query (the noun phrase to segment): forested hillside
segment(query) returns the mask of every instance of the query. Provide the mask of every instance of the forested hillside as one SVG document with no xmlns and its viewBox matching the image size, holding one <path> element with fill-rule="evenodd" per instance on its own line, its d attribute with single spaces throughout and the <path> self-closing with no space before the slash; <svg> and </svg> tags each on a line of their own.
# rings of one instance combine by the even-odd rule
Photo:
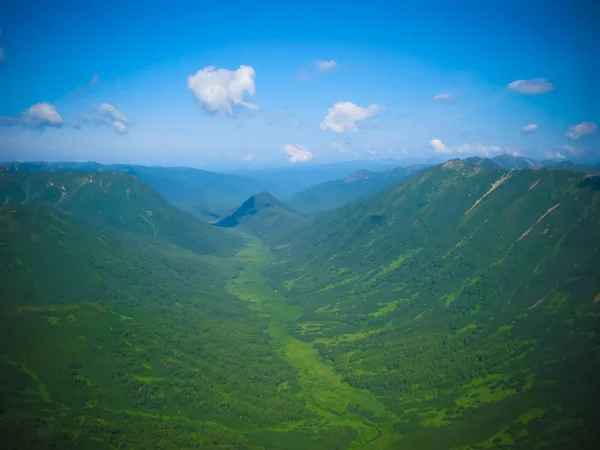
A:
<svg viewBox="0 0 600 450">
<path fill-rule="evenodd" d="M 240 244 L 241 240 L 235 236 L 229 235 L 204 223 L 170 204 L 139 178 L 129 174 L 103 171 L 93 172 L 65 171 L 46 171 L 32 172 L 20 171 L 0 173 L 0 198 L 3 204 L 24 204 L 51 205 L 98 226 L 105 226 L 168 241 L 199 253 L 210 253 L 231 254 L 234 248 Z"/>
<path fill-rule="evenodd" d="M 377 196 L 324 215 L 295 237 L 268 270 L 275 287 L 285 294 L 287 301 L 302 308 L 304 314 L 297 320 L 295 335 L 315 346 L 351 386 L 366 389 L 378 395 L 400 419 L 396 429 L 406 435 L 403 448 L 527 448 L 588 448 L 597 436 L 594 424 L 598 416 L 594 400 L 600 392 L 594 374 L 600 370 L 600 338 L 598 331 L 600 312 L 600 177 L 552 169 L 507 171 L 491 167 L 486 159 L 465 161 L 454 160 L 426 171 Z"/>
<path fill-rule="evenodd" d="M 346 448 L 353 436 L 349 429 L 339 427 L 320 432 L 317 414 L 298 398 L 297 370 L 272 350 L 265 330 L 267 322 L 225 289 L 225 283 L 236 274 L 236 261 L 200 255 L 169 244 L 108 229 L 98 230 L 56 209 L 47 206 L 11 205 L 0 207 L 0 309 L 0 447 L 4 449 L 213 448 L 223 449 L 328 448 L 331 441 Z M 306 424 L 297 430 L 293 423 Z"/>
<path fill-rule="evenodd" d="M 15 162 L 0 164 L 0 171 L 16 172 L 35 171 L 96 171 L 126 173 L 134 175 L 146 182 L 163 197 L 173 204 L 203 219 L 212 221 L 225 214 L 230 212 L 244 200 L 254 193 L 264 189 L 265 185 L 256 179 L 237 175 L 225 174 L 185 167 L 157 167 L 118 164 L 104 165 L 93 162 L 79 163 L 72 162 L 58 163 L 24 163 Z"/>
<path fill-rule="evenodd" d="M 15 449 L 207 448 L 260 450 L 347 449 L 590 449 L 598 442 L 597 374 L 600 370 L 600 176 L 555 169 L 504 170 L 488 159 L 471 158 L 428 168 L 373 196 L 309 219 L 265 192 L 252 196 L 215 228 L 175 208 L 144 182 L 130 174 L 107 172 L 51 171 L 0 173 L 0 433 L 0 448 Z"/>
</svg>

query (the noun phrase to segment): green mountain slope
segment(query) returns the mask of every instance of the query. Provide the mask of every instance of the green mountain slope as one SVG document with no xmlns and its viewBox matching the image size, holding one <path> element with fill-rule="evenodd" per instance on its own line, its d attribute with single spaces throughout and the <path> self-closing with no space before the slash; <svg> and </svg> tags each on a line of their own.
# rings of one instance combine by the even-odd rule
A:
<svg viewBox="0 0 600 450">
<path fill-rule="evenodd" d="M 174 208 L 142 181 L 130 175 L 107 172 L 52 172 L 0 174 L 0 293 L 0 448 L 106 448 L 323 449 L 532 449 L 595 448 L 597 441 L 600 350 L 600 176 L 553 169 L 503 171 L 488 159 L 470 158 L 427 169 L 378 194 L 308 220 L 267 193 L 255 195 L 221 224 L 245 234 L 211 227 Z M 191 221 L 183 240 L 161 235 L 163 228 Z M 157 219 L 157 237 L 145 219 Z"/>
<path fill-rule="evenodd" d="M 271 243 L 275 243 L 279 242 L 286 236 L 307 225 L 310 221 L 310 219 L 284 204 L 267 192 L 262 192 L 249 198 L 234 212 L 220 221 L 216 223 L 216 226 L 224 228 L 234 228 L 238 227 L 246 231 L 255 236 L 258 236 Z"/>
<path fill-rule="evenodd" d="M 173 206 L 165 200 L 143 181 L 133 175 L 110 172 L 80 172 L 76 171 L 32 172 L 9 172 L 0 173 L 0 199 L 3 204 L 39 204 L 55 206 L 97 226 L 107 226 L 121 230 L 165 240 L 192 250 L 198 253 L 230 253 L 240 242 L 239 238 L 225 235 L 222 230 L 215 229 Z"/>
<path fill-rule="evenodd" d="M 384 172 L 374 172 L 362 169 L 356 171 L 344 179 L 331 181 L 311 187 L 294 195 L 288 201 L 292 207 L 306 214 L 313 215 L 335 209 L 350 202 L 369 197 L 386 188 L 397 183 L 408 176 L 426 167 L 422 165 L 413 165 L 405 167 L 400 167 Z"/>
<path fill-rule="evenodd" d="M 482 160 L 477 164 L 455 160 L 428 170 L 379 195 L 322 216 L 304 230 L 298 232 L 268 270 L 275 287 L 304 312 L 295 322 L 295 337 L 311 344 L 355 388 L 363 388 L 381 397 L 390 410 L 400 418 L 395 428 L 405 436 L 402 449 L 446 448 L 592 448 L 599 436 L 595 424 L 600 416 L 594 400 L 600 393 L 595 375 L 600 369 L 600 177 L 549 169 L 509 171 L 497 169 Z"/>
<path fill-rule="evenodd" d="M 74 162 L 56 163 L 27 163 L 13 162 L 0 165 L 0 172 L 5 171 L 47 171 L 51 170 L 72 171 L 105 171 L 132 174 L 146 182 L 162 196 L 175 205 L 203 219 L 211 221 L 225 214 L 235 208 L 245 199 L 254 193 L 264 188 L 264 184 L 252 178 L 236 175 L 224 174 L 185 167 L 155 167 L 117 164 L 113 165 L 104 165 L 93 162 L 79 163 Z"/>
<path fill-rule="evenodd" d="M 301 389 L 298 379 L 299 369 L 288 364 L 281 353 L 274 352 L 266 328 L 269 323 L 223 287 L 236 274 L 235 261 L 200 255 L 166 243 L 105 228 L 100 230 L 55 208 L 35 205 L 0 206 L 0 447 L 7 449 L 211 448 L 218 449 L 291 449 L 347 447 L 354 434 L 342 424 L 323 430 L 318 413 L 294 394 Z"/>
</svg>

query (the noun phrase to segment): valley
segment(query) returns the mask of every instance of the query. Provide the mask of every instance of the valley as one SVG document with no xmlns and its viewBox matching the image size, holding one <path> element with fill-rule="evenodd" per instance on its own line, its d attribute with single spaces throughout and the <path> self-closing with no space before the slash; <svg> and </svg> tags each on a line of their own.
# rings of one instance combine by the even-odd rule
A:
<svg viewBox="0 0 600 450">
<path fill-rule="evenodd" d="M 221 2 L 54 2 L 0 1 L 0 243 L 0 450 L 600 450 L 600 113 L 598 47 L 600 40 L 600 1 L 504 2 L 266 2 L 233 1 Z"/>
<path fill-rule="evenodd" d="M 309 409 L 316 412 L 319 421 L 312 427 L 350 427 L 358 436 L 350 445 L 350 449 L 366 449 L 391 448 L 402 436 L 394 430 L 393 424 L 397 420 L 371 392 L 349 386 L 335 370 L 331 364 L 323 360 L 312 344 L 303 341 L 291 335 L 288 330 L 293 326 L 301 312 L 300 308 L 288 305 L 281 296 L 271 288 L 268 282 L 261 273 L 261 268 L 268 263 L 271 256 L 267 247 L 259 241 L 251 238 L 238 256 L 242 266 L 239 277 L 232 282 L 231 291 L 241 299 L 253 303 L 252 309 L 269 321 L 268 330 L 271 346 L 287 363 L 298 371 L 298 382 L 301 389 L 300 396 Z"/>
<path fill-rule="evenodd" d="M 0 172 L 0 280 L 0 445 L 4 448 L 110 448 L 318 449 L 420 449 L 591 448 L 596 439 L 599 350 L 600 189 L 597 175 L 558 169 L 503 169 L 485 159 L 471 158 L 422 169 L 371 196 L 338 206 L 330 211 L 309 218 L 265 191 L 250 197 L 219 222 L 210 225 L 175 207 L 133 174 L 106 171 L 46 170 Z"/>
</svg>

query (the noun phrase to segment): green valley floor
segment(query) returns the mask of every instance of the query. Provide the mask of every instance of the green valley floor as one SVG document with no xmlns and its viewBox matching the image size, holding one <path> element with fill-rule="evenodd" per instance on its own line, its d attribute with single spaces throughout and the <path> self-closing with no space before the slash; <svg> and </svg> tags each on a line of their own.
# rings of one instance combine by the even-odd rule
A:
<svg viewBox="0 0 600 450">
<path fill-rule="evenodd" d="M 325 362 L 311 343 L 304 342 L 290 335 L 288 331 L 300 313 L 300 308 L 287 304 L 277 291 L 273 290 L 261 273 L 261 268 L 269 259 L 269 250 L 262 242 L 249 238 L 247 245 L 239 254 L 239 260 L 242 264 L 240 275 L 230 286 L 231 291 L 241 299 L 252 302 L 254 310 L 269 321 L 268 331 L 274 351 L 283 357 L 287 363 L 298 370 L 298 378 L 297 382 L 301 389 L 297 394 L 306 404 L 308 408 L 318 413 L 317 427 L 351 427 L 356 433 L 356 437 L 352 442 L 350 449 L 378 449 L 395 448 L 402 435 L 393 429 L 393 423 L 399 420 L 369 391 L 354 388 L 345 383 L 330 363 Z M 308 424 L 285 424 L 282 429 L 297 426 L 304 426 Z M 288 388 L 284 382 L 283 389 Z"/>
</svg>

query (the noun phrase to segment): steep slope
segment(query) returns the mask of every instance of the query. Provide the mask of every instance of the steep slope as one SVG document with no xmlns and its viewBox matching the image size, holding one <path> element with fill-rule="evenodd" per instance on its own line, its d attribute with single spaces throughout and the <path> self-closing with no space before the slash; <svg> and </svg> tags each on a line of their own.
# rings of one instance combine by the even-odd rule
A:
<svg viewBox="0 0 600 450">
<path fill-rule="evenodd" d="M 263 238 L 271 243 L 279 243 L 284 237 L 297 230 L 307 225 L 311 221 L 307 217 L 284 204 L 267 192 L 262 192 L 249 198 L 234 212 L 220 221 L 216 223 L 216 226 L 224 228 L 233 228 L 238 227 L 255 235 Z"/>
<path fill-rule="evenodd" d="M 397 428 L 405 437 L 402 448 L 532 448 L 592 448 L 597 439 L 598 408 L 594 401 L 600 393 L 595 375 L 600 369 L 600 177 L 558 170 L 505 170 L 459 161 L 450 161 L 415 176 L 384 193 L 326 214 L 298 233 L 269 268 L 274 287 L 305 312 L 296 322 L 296 336 L 313 345 L 325 359 L 331 360 L 350 385 L 383 396 L 390 409 L 401 418 Z"/>
<path fill-rule="evenodd" d="M 97 226 L 106 226 L 129 232 L 166 240 L 199 253 L 229 253 L 240 243 L 240 239 L 226 234 L 202 222 L 167 202 L 142 180 L 129 174 L 100 171 L 96 172 L 63 171 L 45 172 L 26 172 L 0 173 L 0 201 L 4 204 L 38 204 L 55 206 Z"/>
<path fill-rule="evenodd" d="M 264 184 L 252 178 L 235 175 L 224 174 L 185 167 L 152 167 L 136 165 L 105 165 L 92 162 L 79 163 L 75 162 L 51 163 L 27 163 L 13 162 L 0 164 L 0 171 L 46 171 L 50 170 L 73 171 L 106 171 L 133 174 L 146 182 L 162 196 L 170 202 L 183 209 L 203 219 L 211 221 L 231 210 L 252 194 L 264 188 Z"/>
<path fill-rule="evenodd" d="M 35 205 L 0 206 L 0 447 L 5 449 L 208 448 L 232 449 L 287 448 L 327 448 L 333 442 L 345 449 L 351 437 L 343 427 L 315 432 L 296 430 L 295 424 L 312 423 L 317 415 L 293 394 L 298 390 L 297 371 L 271 349 L 264 320 L 224 289 L 224 283 L 235 274 L 234 262 L 210 256 L 202 256 L 170 244 L 108 228 L 94 230 L 87 223 L 51 207 Z"/>
<path fill-rule="evenodd" d="M 363 169 L 357 170 L 344 179 L 331 181 L 314 186 L 296 194 L 287 201 L 294 208 L 306 214 L 314 215 L 337 208 L 350 202 L 369 197 L 426 167 L 422 165 L 412 165 L 405 167 L 400 167 L 384 172 L 374 172 Z"/>
</svg>

